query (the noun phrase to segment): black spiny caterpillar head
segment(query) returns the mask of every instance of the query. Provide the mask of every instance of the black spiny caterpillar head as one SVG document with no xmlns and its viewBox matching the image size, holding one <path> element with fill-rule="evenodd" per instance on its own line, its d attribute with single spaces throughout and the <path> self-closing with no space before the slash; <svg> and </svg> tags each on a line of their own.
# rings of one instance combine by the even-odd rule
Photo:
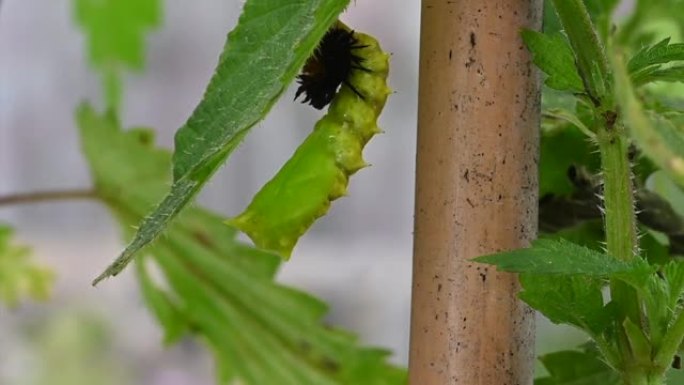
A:
<svg viewBox="0 0 684 385">
<path fill-rule="evenodd" d="M 295 100 L 304 92 L 305 96 L 303 103 L 308 103 L 317 109 L 321 109 L 330 103 L 341 84 L 345 84 L 359 96 L 363 97 L 348 80 L 351 70 L 358 70 L 369 71 L 362 66 L 363 59 L 352 51 L 366 47 L 358 44 L 353 32 L 339 27 L 333 27 L 325 34 L 314 53 L 307 61 L 298 77 L 299 86 L 296 92 Z"/>
</svg>

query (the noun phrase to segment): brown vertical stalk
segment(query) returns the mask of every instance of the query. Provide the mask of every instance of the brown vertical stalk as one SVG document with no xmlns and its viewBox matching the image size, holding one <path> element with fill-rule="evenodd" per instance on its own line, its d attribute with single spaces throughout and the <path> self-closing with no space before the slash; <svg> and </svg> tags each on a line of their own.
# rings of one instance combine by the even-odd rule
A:
<svg viewBox="0 0 684 385">
<path fill-rule="evenodd" d="M 530 385 L 533 380 L 534 331 L 533 312 L 517 299 L 518 284 L 515 275 L 495 272 L 494 268 L 470 262 L 471 258 L 488 253 L 527 246 L 536 233 L 538 184 L 537 175 L 540 79 L 518 34 L 521 28 L 540 28 L 542 0 L 422 0 L 422 13 L 415 225 L 414 268 L 411 330 L 410 385 Z"/>
</svg>

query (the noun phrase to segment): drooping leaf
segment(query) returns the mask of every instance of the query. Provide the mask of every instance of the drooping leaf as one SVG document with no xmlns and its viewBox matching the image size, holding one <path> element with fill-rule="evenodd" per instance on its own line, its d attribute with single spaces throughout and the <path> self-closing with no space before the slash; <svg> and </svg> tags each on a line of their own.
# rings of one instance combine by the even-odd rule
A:
<svg viewBox="0 0 684 385">
<path fill-rule="evenodd" d="M 563 35 L 558 33 L 551 36 L 531 30 L 523 30 L 521 34 L 524 41 L 528 48 L 532 53 L 534 58 L 534 62 L 542 71 L 548 75 L 545 84 L 550 88 L 563 91 L 582 92 L 584 88 L 582 80 L 578 74 L 572 49 Z"/>
<path fill-rule="evenodd" d="M 87 40 L 88 53 L 92 64 L 101 72 L 108 107 L 116 110 L 119 104 L 121 96 L 121 74 L 126 68 L 139 69 L 144 65 L 145 43 L 145 34 L 160 23 L 161 5 L 160 0 L 74 0 L 75 15 L 76 21 L 84 30 Z"/>
<path fill-rule="evenodd" d="M 31 258 L 30 251 L 27 247 L 15 244 L 12 240 L 12 229 L 6 226 L 0 225 L 0 301 L 6 305 L 11 307 L 16 306 L 26 297 L 36 300 L 44 300 L 49 297 L 54 278 L 53 274 L 50 270 L 37 266 Z"/>
<path fill-rule="evenodd" d="M 274 275 L 281 261 L 279 257 L 243 244 L 236 240 L 236 231 L 224 224 L 220 218 L 199 208 L 188 208 L 169 228 L 167 236 L 158 239 L 137 262 L 139 276 L 148 303 L 166 331 L 166 336 L 171 342 L 182 333 L 192 332 L 202 336 L 216 358 L 221 384 L 268 385 L 404 385 L 406 372 L 387 363 L 387 351 L 360 347 L 353 335 L 324 326 L 321 318 L 327 310 L 326 305 L 311 295 L 274 283 Z M 152 147 L 149 132 L 141 130 L 122 132 L 112 117 L 98 115 L 86 105 L 77 114 L 85 154 L 90 164 L 98 192 L 120 222 L 127 236 L 133 236 L 132 227 L 166 191 L 165 187 L 171 178 L 169 153 Z"/>
<path fill-rule="evenodd" d="M 215 73 L 208 86 L 203 98 L 187 122 L 176 134 L 173 164 L 173 183 L 170 191 L 153 211 L 141 223 L 135 237 L 118 258 L 93 283 L 119 273 L 130 261 L 136 252 L 155 239 L 189 202 L 236 147 L 252 126 L 264 117 L 310 55 L 317 43 L 350 0 L 303 0 L 288 2 L 273 0 L 247 0 L 237 26 L 228 36 L 227 42 Z"/>
<path fill-rule="evenodd" d="M 474 261 L 496 265 L 499 270 L 513 272 L 552 275 L 581 275 L 599 277 L 603 277 L 636 269 L 642 265 L 642 261 L 627 262 L 616 259 L 606 254 L 560 239 L 537 239 L 530 248 L 513 250 L 475 258 Z"/>
<path fill-rule="evenodd" d="M 549 376 L 535 379 L 534 385 L 619 385 L 621 380 L 618 374 L 606 364 L 596 352 L 586 352 L 571 350 L 566 350 L 545 355 L 539 358 L 549 373 Z"/>
</svg>

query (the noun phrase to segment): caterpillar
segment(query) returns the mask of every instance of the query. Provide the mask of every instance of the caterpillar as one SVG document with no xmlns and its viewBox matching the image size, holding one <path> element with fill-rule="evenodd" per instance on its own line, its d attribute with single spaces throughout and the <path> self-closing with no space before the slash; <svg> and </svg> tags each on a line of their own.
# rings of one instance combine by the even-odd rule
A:
<svg viewBox="0 0 684 385">
<path fill-rule="evenodd" d="M 348 80 L 352 70 L 369 71 L 362 64 L 363 58 L 354 52 L 363 47 L 354 36 L 354 32 L 345 28 L 333 27 L 325 34 L 314 53 L 307 61 L 298 79 L 299 86 L 295 95 L 295 101 L 303 92 L 306 96 L 302 103 L 308 103 L 319 110 L 330 103 L 341 84 L 345 84 L 359 96 L 364 97 Z"/>
<path fill-rule="evenodd" d="M 352 31 L 340 23 L 328 32 L 317 50 L 304 68 L 297 93 L 307 92 L 305 101 L 320 109 L 330 101 L 327 113 L 316 124 L 313 131 L 278 172 L 255 196 L 244 212 L 227 222 L 248 235 L 257 247 L 275 252 L 285 259 L 289 259 L 296 242 L 318 218 L 326 214 L 332 202 L 346 194 L 349 177 L 362 168 L 367 166 L 362 156 L 362 150 L 371 137 L 380 132 L 377 121 L 390 92 L 387 82 L 389 66 L 389 55 L 383 51 L 376 39 L 368 35 Z M 306 73 L 317 65 L 329 68 L 318 68 L 318 72 L 335 70 L 337 76 L 332 79 L 316 78 L 316 73 Z M 333 63 L 335 58 L 322 56 L 331 52 L 338 54 L 337 59 L 347 59 L 346 63 Z M 345 46 L 330 47 L 325 44 L 345 44 Z"/>
</svg>

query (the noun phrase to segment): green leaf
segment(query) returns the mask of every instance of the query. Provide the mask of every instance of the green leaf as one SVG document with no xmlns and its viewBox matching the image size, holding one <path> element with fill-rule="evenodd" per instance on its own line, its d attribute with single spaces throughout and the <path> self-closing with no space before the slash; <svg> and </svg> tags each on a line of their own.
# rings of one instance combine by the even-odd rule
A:
<svg viewBox="0 0 684 385">
<path fill-rule="evenodd" d="M 639 86 L 652 82 L 658 81 L 677 82 L 684 82 L 684 66 L 679 65 L 663 67 L 663 64 L 668 64 L 675 61 L 684 61 L 684 44 L 670 44 L 670 38 L 666 38 L 656 44 L 642 48 L 628 63 L 627 68 L 634 85 Z"/>
<path fill-rule="evenodd" d="M 631 271 L 640 267 L 644 261 L 627 262 L 618 260 L 606 254 L 560 239 L 538 239 L 531 248 L 508 251 L 476 258 L 473 260 L 478 262 L 496 265 L 499 270 L 511 272 L 553 275 L 582 275 L 598 277 L 604 277 L 618 273 Z"/>
<path fill-rule="evenodd" d="M 549 373 L 548 377 L 535 379 L 535 385 L 617 385 L 621 384 L 621 380 L 618 374 L 607 365 L 603 361 L 595 352 L 584 352 L 569 350 L 565 351 L 556 352 L 542 356 L 540 360 Z"/>
<path fill-rule="evenodd" d="M 168 235 L 157 240 L 137 263 L 139 276 L 148 304 L 166 331 L 166 337 L 175 340 L 180 333 L 190 331 L 200 335 L 214 353 L 222 383 L 298 385 L 404 385 L 407 372 L 386 363 L 388 353 L 383 350 L 361 347 L 351 334 L 326 327 L 322 319 L 328 307 L 312 296 L 274 282 L 274 276 L 281 261 L 279 257 L 237 242 L 235 231 L 223 223 L 222 219 L 199 208 L 188 208 L 169 228 Z M 163 194 L 170 179 L 170 153 L 151 147 L 149 131 L 139 130 L 122 132 L 111 116 L 100 116 L 86 105 L 77 112 L 84 151 L 90 164 L 98 192 L 119 220 L 126 235 L 132 236 L 132 227 Z"/>
<path fill-rule="evenodd" d="M 12 229 L 6 226 L 0 225 L 0 301 L 4 302 L 7 306 L 13 307 L 18 305 L 20 301 L 27 297 L 37 300 L 46 300 L 50 294 L 54 279 L 53 273 L 49 270 L 35 265 L 30 256 L 30 251 L 27 247 L 14 244 L 12 241 Z"/>
<path fill-rule="evenodd" d="M 615 94 L 623 116 L 622 120 L 627 127 L 630 135 L 643 152 L 647 156 L 657 165 L 671 176 L 679 185 L 684 185 L 684 137 L 680 128 L 676 127 L 672 120 L 663 115 L 655 114 L 647 114 L 642 105 L 636 96 L 625 66 L 620 60 L 619 53 L 615 53 L 613 64 L 613 69 L 615 76 Z"/>
<path fill-rule="evenodd" d="M 144 37 L 146 33 L 160 23 L 161 4 L 160 0 L 74 0 L 75 18 L 86 34 L 90 61 L 101 71 L 108 107 L 116 110 L 119 104 L 121 96 L 121 73 L 125 68 L 140 69 L 144 65 L 145 45 Z"/>
<path fill-rule="evenodd" d="M 187 122 L 176 134 L 173 167 L 174 180 L 170 191 L 152 213 L 144 218 L 134 238 L 119 257 L 93 283 L 119 273 L 130 261 L 136 252 L 158 237 L 175 216 L 184 208 L 241 141 L 251 127 L 264 117 L 310 55 L 317 43 L 347 4 L 349 0 L 302 0 L 295 2 L 284 2 L 272 0 L 248 0 L 236 27 L 228 36 L 227 42 L 215 73 L 208 86 L 203 98 Z"/>
<path fill-rule="evenodd" d="M 523 290 L 518 296 L 526 303 L 543 314 L 553 323 L 573 325 L 593 336 L 598 336 L 611 326 L 614 315 L 613 305 L 604 305 L 602 291 L 603 281 L 597 278 L 586 276 L 569 276 L 522 274 L 520 280 Z"/>
<path fill-rule="evenodd" d="M 628 340 L 631 352 L 637 364 L 649 365 L 651 360 L 652 348 L 651 342 L 643 329 L 635 324 L 630 318 L 625 318 L 623 322 L 623 329 Z"/>
<path fill-rule="evenodd" d="M 528 48 L 532 52 L 534 63 L 549 76 L 544 83 L 550 88 L 563 91 L 581 92 L 585 89 L 575 66 L 575 60 L 572 50 L 564 36 L 558 32 L 551 36 L 531 30 L 525 29 L 521 33 L 523 39 Z"/>
<path fill-rule="evenodd" d="M 673 66 L 667 68 L 649 71 L 646 71 L 635 76 L 634 81 L 635 86 L 638 86 L 654 82 L 662 81 L 663 82 L 684 82 L 684 66 Z"/>
<path fill-rule="evenodd" d="M 645 46 L 630 59 L 627 66 L 630 75 L 636 74 L 655 65 L 666 64 L 673 61 L 684 60 L 684 44 L 680 43 L 676 44 L 670 44 L 670 39 L 669 37 L 651 46 Z"/>
<path fill-rule="evenodd" d="M 149 273 L 148 269 L 144 267 L 143 260 L 139 259 L 136 263 L 141 290 L 144 299 L 150 309 L 161 325 L 165 333 L 164 340 L 164 344 L 171 344 L 177 342 L 187 331 L 190 326 L 189 322 L 183 313 L 166 292 L 158 288 L 153 281 Z"/>
<path fill-rule="evenodd" d="M 684 262 L 678 261 L 671 261 L 656 272 L 654 267 L 646 267 L 642 269 L 616 275 L 616 277 L 629 284 L 636 289 L 647 313 L 649 324 L 649 336 L 653 346 L 657 348 L 663 342 L 665 335 L 679 310 L 679 305 L 684 289 Z"/>
<path fill-rule="evenodd" d="M 595 134 L 586 126 L 578 116 L 571 111 L 560 108 L 549 108 L 544 111 L 545 118 L 550 119 L 548 118 L 564 121 L 571 124 L 580 130 L 586 137 L 590 138 L 594 138 Z"/>
</svg>

